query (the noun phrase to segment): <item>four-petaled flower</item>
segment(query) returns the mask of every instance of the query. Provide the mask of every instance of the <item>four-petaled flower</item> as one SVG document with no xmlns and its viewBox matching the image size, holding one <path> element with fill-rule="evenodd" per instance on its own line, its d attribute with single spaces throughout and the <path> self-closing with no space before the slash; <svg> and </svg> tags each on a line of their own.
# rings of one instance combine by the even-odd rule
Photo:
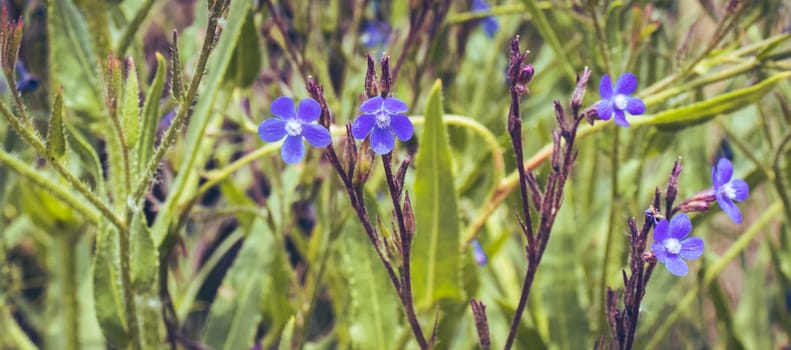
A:
<svg viewBox="0 0 791 350">
<path fill-rule="evenodd" d="M 483 17 L 482 22 L 483 30 L 489 38 L 493 38 L 495 34 L 499 28 L 498 22 L 492 16 L 488 16 L 484 18 Z M 473 13 L 478 12 L 483 12 L 490 11 L 491 7 L 486 1 L 482 0 L 472 0 L 471 8 Z"/>
<path fill-rule="evenodd" d="M 609 75 L 605 74 L 602 78 L 600 84 L 600 95 L 602 98 L 597 105 L 597 113 L 600 119 L 604 120 L 608 120 L 614 116 L 615 123 L 624 127 L 630 127 L 625 115 L 625 111 L 632 115 L 638 115 L 643 114 L 645 110 L 645 106 L 642 100 L 630 95 L 636 90 L 638 82 L 636 77 L 630 73 L 625 73 L 617 79 L 614 92 Z"/>
<path fill-rule="evenodd" d="M 402 141 L 408 141 L 412 136 L 414 131 L 413 126 L 409 118 L 402 114 L 408 110 L 408 106 L 402 101 L 398 99 L 390 97 L 384 98 L 377 96 L 369 99 L 362 103 L 360 107 L 361 115 L 352 123 L 352 133 L 355 138 L 359 139 L 363 139 L 370 134 L 370 145 L 374 152 L 380 155 L 390 153 L 395 145 L 395 137 Z"/>
<path fill-rule="evenodd" d="M 674 216 L 669 223 L 664 219 L 660 220 L 654 230 L 654 243 L 652 243 L 651 248 L 658 261 L 664 264 L 670 273 L 677 276 L 685 276 L 688 272 L 688 266 L 684 259 L 696 259 L 702 255 L 704 248 L 704 241 L 698 237 L 687 237 L 692 228 L 690 220 L 686 214 L 681 213 Z"/>
<path fill-rule="evenodd" d="M 271 113 L 276 117 L 265 120 L 259 125 L 258 132 L 259 136 L 263 141 L 270 142 L 278 141 L 286 137 L 281 149 L 281 157 L 286 163 L 293 164 L 302 160 L 307 149 L 302 140 L 303 136 L 313 147 L 325 147 L 331 143 L 331 134 L 324 126 L 313 122 L 317 120 L 321 113 L 321 107 L 315 100 L 307 98 L 300 101 L 298 110 L 296 110 L 293 100 L 289 97 L 282 96 L 274 100 L 270 107 Z"/>
<path fill-rule="evenodd" d="M 718 162 L 717 166 L 712 168 L 712 179 L 716 200 L 720 206 L 736 224 L 742 223 L 742 216 L 737 206 L 733 201 L 741 201 L 745 200 L 749 193 L 749 188 L 747 183 L 741 179 L 732 179 L 733 169 L 731 162 L 726 158 L 721 158 Z"/>
</svg>

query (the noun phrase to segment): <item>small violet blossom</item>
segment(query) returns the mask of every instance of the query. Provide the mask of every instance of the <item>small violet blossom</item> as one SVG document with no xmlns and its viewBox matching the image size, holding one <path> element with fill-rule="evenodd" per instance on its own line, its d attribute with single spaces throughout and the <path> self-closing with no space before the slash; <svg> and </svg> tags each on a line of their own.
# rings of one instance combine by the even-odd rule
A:
<svg viewBox="0 0 791 350">
<path fill-rule="evenodd" d="M 638 115 L 643 114 L 645 110 L 645 106 L 642 100 L 630 95 L 636 90 L 638 83 L 637 79 L 632 73 L 625 73 L 617 79 L 614 91 L 609 75 L 605 74 L 602 78 L 600 84 L 600 94 L 602 98 L 597 105 L 597 113 L 602 120 L 609 120 L 614 116 L 615 124 L 625 127 L 630 127 L 624 112 L 627 112 L 632 115 Z"/>
<path fill-rule="evenodd" d="M 402 141 L 408 141 L 413 135 L 414 129 L 411 121 L 403 114 L 408 110 L 408 106 L 401 100 L 391 97 L 384 98 L 377 96 L 369 99 L 362 103 L 360 107 L 361 115 L 352 123 L 352 135 L 358 139 L 363 139 L 370 134 L 370 145 L 374 152 L 381 155 L 386 154 L 391 152 L 395 145 L 395 137 Z"/>
<path fill-rule="evenodd" d="M 389 41 L 392 29 L 390 25 L 385 21 L 371 20 L 373 21 L 366 21 L 362 29 L 361 41 L 365 47 L 369 49 L 380 48 L 386 46 Z"/>
<path fill-rule="evenodd" d="M 473 257 L 476 263 L 481 267 L 486 266 L 488 262 L 488 258 L 483 248 L 478 240 L 473 240 L 471 243 Z"/>
<path fill-rule="evenodd" d="M 749 188 L 747 183 L 741 179 L 732 179 L 733 167 L 730 161 L 726 158 L 721 158 L 718 162 L 717 166 L 712 168 L 712 179 L 716 200 L 720 206 L 736 224 L 742 223 L 742 216 L 738 208 L 733 201 L 742 201 L 746 199 L 749 194 Z"/>
<path fill-rule="evenodd" d="M 664 219 L 660 220 L 654 230 L 654 243 L 652 243 L 651 248 L 658 261 L 664 264 L 670 273 L 676 276 L 685 276 L 688 272 L 688 266 L 684 259 L 696 259 L 702 255 L 704 248 L 704 241 L 698 237 L 687 237 L 692 228 L 690 220 L 686 214 L 681 213 L 674 216 L 669 223 Z"/>
<path fill-rule="evenodd" d="M 499 24 L 491 15 L 482 19 L 481 23 L 484 31 L 489 38 L 493 38 L 495 34 L 499 28 Z M 491 11 L 491 6 L 484 0 L 472 0 L 471 8 L 473 13 L 478 12 L 482 12 Z"/>
<path fill-rule="evenodd" d="M 258 130 L 259 137 L 266 142 L 275 142 L 285 138 L 281 151 L 281 157 L 286 163 L 293 164 L 301 161 L 304 157 L 306 148 L 302 140 L 303 136 L 313 147 L 325 147 L 331 143 L 331 134 L 324 126 L 313 122 L 318 119 L 321 113 L 321 107 L 315 100 L 307 98 L 300 101 L 298 111 L 295 107 L 293 100 L 289 97 L 279 97 L 272 102 L 270 109 L 275 118 L 267 119 L 260 124 Z"/>
</svg>

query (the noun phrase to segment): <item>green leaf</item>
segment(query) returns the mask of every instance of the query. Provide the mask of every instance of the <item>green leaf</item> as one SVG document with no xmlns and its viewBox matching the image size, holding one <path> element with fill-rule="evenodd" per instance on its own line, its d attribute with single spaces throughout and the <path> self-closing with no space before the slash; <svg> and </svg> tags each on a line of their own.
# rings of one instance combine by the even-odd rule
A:
<svg viewBox="0 0 791 350">
<path fill-rule="evenodd" d="M 163 205 L 155 223 L 152 228 L 152 234 L 155 244 L 159 247 L 164 240 L 171 225 L 172 218 L 177 216 L 177 205 L 188 197 L 189 193 L 185 193 L 185 188 L 192 188 L 197 185 L 199 174 L 193 168 L 205 162 L 214 149 L 212 143 L 205 142 L 205 132 L 210 124 L 218 125 L 222 118 L 221 114 L 215 113 L 215 102 L 223 85 L 225 73 L 230 64 L 234 48 L 240 37 L 245 17 L 250 10 L 252 2 L 246 1 L 232 1 L 230 7 L 223 31 L 208 65 L 210 69 L 202 91 L 190 119 L 183 148 L 187 151 L 177 172 L 182 175 L 177 177 L 171 188 L 170 194 Z"/>
<path fill-rule="evenodd" d="M 279 350 L 289 350 L 293 349 L 293 335 L 295 324 L 295 317 L 293 316 L 289 318 L 289 319 L 282 333 L 280 343 L 278 347 Z"/>
<path fill-rule="evenodd" d="M 131 253 L 130 270 L 133 284 L 138 291 L 144 291 L 152 289 L 156 281 L 158 275 L 159 261 L 158 251 L 155 247 L 151 238 L 144 213 L 140 210 L 134 214 L 129 228 L 130 229 Z"/>
<path fill-rule="evenodd" d="M 49 62 L 51 69 L 50 75 L 53 90 L 61 85 L 66 93 L 64 103 L 69 109 L 84 113 L 96 119 L 101 115 L 103 108 L 103 101 L 98 70 L 97 56 L 92 47 L 85 19 L 70 0 L 48 0 L 48 6 L 47 21 L 49 49 Z"/>
<path fill-rule="evenodd" d="M 142 124 L 139 130 L 140 135 L 137 138 L 136 148 L 137 152 L 137 173 L 140 174 L 144 173 L 147 164 L 153 156 L 154 146 L 154 140 L 159 122 L 160 116 L 159 109 L 165 81 L 167 74 L 167 67 L 165 59 L 161 54 L 156 53 L 157 65 L 157 69 L 154 79 L 147 92 L 142 115 Z"/>
<path fill-rule="evenodd" d="M 254 13 L 249 11 L 243 24 L 241 33 L 231 61 L 235 63 L 229 66 L 226 72 L 226 81 L 235 81 L 238 86 L 244 88 L 250 87 L 257 77 L 262 64 L 260 46 L 258 38 L 258 32 L 255 26 Z"/>
<path fill-rule="evenodd" d="M 350 294 L 351 308 L 348 318 L 348 331 L 354 349 L 388 349 L 393 347 L 393 339 L 398 327 L 401 313 L 399 309 L 398 298 L 383 266 L 376 254 L 360 224 L 355 219 L 346 223 L 346 229 L 341 236 L 342 273 L 348 282 L 348 289 Z"/>
<path fill-rule="evenodd" d="M 114 346 L 123 349 L 130 340 L 126 325 L 125 306 L 122 292 L 119 240 L 120 234 L 117 229 L 106 220 L 101 220 L 97 229 L 96 247 L 93 268 L 94 306 L 99 324 L 106 339 Z"/>
<path fill-rule="evenodd" d="M 252 347 L 258 324 L 262 317 L 261 310 L 261 301 L 265 291 L 269 291 L 271 282 L 270 272 L 274 267 L 275 255 L 270 252 L 278 248 L 274 240 L 273 234 L 263 220 L 258 219 L 253 224 L 237 258 L 225 278 L 217 293 L 217 297 L 211 308 L 203 341 L 215 350 L 248 349 Z"/>
<path fill-rule="evenodd" d="M 58 90 L 55 95 L 55 99 L 53 103 L 52 112 L 47 133 L 47 155 L 52 158 L 58 158 L 64 155 L 66 146 L 66 142 L 63 118 L 63 99 L 62 90 Z"/>
<path fill-rule="evenodd" d="M 139 89 L 139 85 L 137 73 L 134 62 L 130 59 L 129 70 L 126 83 L 124 89 L 124 93 L 120 108 L 121 117 L 124 132 L 128 145 L 134 146 L 139 138 L 141 119 L 140 110 Z"/>
<path fill-rule="evenodd" d="M 443 116 L 441 89 L 441 81 L 437 80 L 430 92 L 425 113 L 425 124 L 416 158 L 415 192 L 414 196 L 416 223 L 416 234 L 413 245 L 412 262 L 412 275 L 416 304 L 422 308 L 430 308 L 437 300 L 445 298 L 459 299 L 464 297 L 461 284 L 461 263 L 459 257 L 460 230 L 458 222 L 457 203 L 457 195 L 454 188 L 454 174 L 449 143 Z"/>
<path fill-rule="evenodd" d="M 720 95 L 704 101 L 681 107 L 660 112 L 652 117 L 643 119 L 636 119 L 635 125 L 644 124 L 653 125 L 662 130 L 669 131 L 677 130 L 703 123 L 719 115 L 729 113 L 758 102 L 763 96 L 772 91 L 779 82 L 790 77 L 791 72 L 785 72 L 776 74 L 752 86 Z"/>
</svg>

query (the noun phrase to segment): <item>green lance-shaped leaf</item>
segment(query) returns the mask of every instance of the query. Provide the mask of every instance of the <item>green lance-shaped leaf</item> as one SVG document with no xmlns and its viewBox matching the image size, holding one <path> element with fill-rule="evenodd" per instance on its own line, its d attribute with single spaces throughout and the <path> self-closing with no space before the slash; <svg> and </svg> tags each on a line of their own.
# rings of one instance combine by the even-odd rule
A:
<svg viewBox="0 0 791 350">
<path fill-rule="evenodd" d="M 228 272 L 218 292 L 217 297 L 211 308 L 203 340 L 205 344 L 216 350 L 248 349 L 253 345 L 257 327 L 262 316 L 261 309 L 261 302 L 265 292 L 270 290 L 269 286 L 271 282 L 270 273 L 274 267 L 275 254 L 271 252 L 278 248 L 268 225 L 261 219 L 257 219 L 250 229 L 237 258 Z"/>
<path fill-rule="evenodd" d="M 119 242 L 120 234 L 117 229 L 106 220 L 102 220 L 99 224 L 97 230 L 96 247 L 93 268 L 94 307 L 99 324 L 106 339 L 114 346 L 118 348 L 124 348 L 130 339 L 126 323 L 125 308 L 122 291 Z"/>
<path fill-rule="evenodd" d="M 141 120 L 140 111 L 139 88 L 139 83 L 135 65 L 133 60 L 129 60 L 129 70 L 127 80 L 124 89 L 120 110 L 120 115 L 127 144 L 131 146 L 135 145 L 139 137 Z"/>
<path fill-rule="evenodd" d="M 291 316 L 284 329 L 281 335 L 280 343 L 278 347 L 279 350 L 290 350 L 294 348 L 292 344 L 293 340 L 293 336 L 295 325 L 295 317 Z"/>
<path fill-rule="evenodd" d="M 59 158 L 65 154 L 66 146 L 66 140 L 63 113 L 63 100 L 62 89 L 59 89 L 55 95 L 55 99 L 53 103 L 52 112 L 47 133 L 47 155 L 51 158 Z"/>
<path fill-rule="evenodd" d="M 49 50 L 50 74 L 53 91 L 61 85 L 68 93 L 64 99 L 64 103 L 70 110 L 82 112 L 96 119 L 101 115 L 103 108 L 103 101 L 96 57 L 100 57 L 93 50 L 85 19 L 70 0 L 47 0 L 48 7 L 47 21 Z"/>
<path fill-rule="evenodd" d="M 348 289 L 350 294 L 351 308 L 348 319 L 349 329 L 349 335 L 353 348 L 360 349 L 390 349 L 393 344 L 392 340 L 397 332 L 401 313 L 398 303 L 398 298 L 385 270 L 373 249 L 359 223 L 355 221 L 348 221 L 346 225 L 346 229 L 341 236 L 342 273 L 348 282 Z"/>
<path fill-rule="evenodd" d="M 138 291 L 143 291 L 151 289 L 154 285 L 158 276 L 159 260 L 158 252 L 153 243 L 146 221 L 145 216 L 142 211 L 138 210 L 133 216 L 130 226 L 131 255 L 130 264 L 131 275 L 133 284 Z"/>
<path fill-rule="evenodd" d="M 160 100 L 163 92 L 165 80 L 167 75 L 167 70 L 166 59 L 160 54 L 156 53 L 157 64 L 157 68 L 154 79 L 147 92 L 142 115 L 142 124 L 139 130 L 139 135 L 136 146 L 138 167 L 137 173 L 142 174 L 154 151 L 154 141 L 160 117 Z"/>
<path fill-rule="evenodd" d="M 791 77 L 791 71 L 773 75 L 762 81 L 752 86 L 723 94 L 704 101 L 681 107 L 664 111 L 643 120 L 635 119 L 638 124 L 644 124 L 653 125 L 662 130 L 672 131 L 703 123 L 719 115 L 732 112 L 755 103 L 768 93 L 774 90 L 775 86 L 781 81 Z"/>
<path fill-rule="evenodd" d="M 239 87 L 246 88 L 251 86 L 255 80 L 261 67 L 261 55 L 258 37 L 258 32 L 255 25 L 254 13 L 249 11 L 245 18 L 240 37 L 231 60 L 232 63 L 226 72 L 226 80 L 235 82 Z"/>
<path fill-rule="evenodd" d="M 437 300 L 445 298 L 458 299 L 463 297 L 461 282 L 461 264 L 459 254 L 460 233 L 457 214 L 457 195 L 454 188 L 454 174 L 450 147 L 443 115 L 441 90 L 443 85 L 437 79 L 430 93 L 425 112 L 425 124 L 416 158 L 415 193 L 414 200 L 417 232 L 413 243 L 412 262 L 412 276 L 416 303 L 422 308 L 431 307 Z"/>
</svg>

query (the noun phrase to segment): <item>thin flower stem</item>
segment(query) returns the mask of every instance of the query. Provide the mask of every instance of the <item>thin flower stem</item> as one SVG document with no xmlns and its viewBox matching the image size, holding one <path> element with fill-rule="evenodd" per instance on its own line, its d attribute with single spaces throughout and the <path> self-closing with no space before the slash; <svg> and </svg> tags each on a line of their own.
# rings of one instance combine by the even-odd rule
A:
<svg viewBox="0 0 791 350">
<path fill-rule="evenodd" d="M 412 292 L 411 271 L 411 243 L 412 239 L 411 235 L 407 230 L 400 202 L 400 191 L 404 189 L 397 188 L 404 185 L 397 185 L 392 172 L 391 163 L 391 153 L 382 156 L 382 161 L 389 190 L 393 204 L 400 236 L 403 269 L 401 269 L 401 284 L 400 295 L 402 300 L 402 304 L 407 315 L 407 318 L 418 343 L 422 349 L 428 349 L 429 345 L 421 328 L 415 310 Z"/>
<path fill-rule="evenodd" d="M 20 91 L 16 89 L 17 83 L 16 78 L 12 71 L 11 74 L 7 74 L 6 78 L 8 82 L 9 89 L 19 112 L 25 122 L 27 126 L 32 128 L 32 120 L 27 114 L 21 95 Z"/>
<path fill-rule="evenodd" d="M 57 237 L 60 260 L 61 275 L 62 281 L 62 291 L 61 300 L 63 300 L 64 324 L 65 329 L 64 334 L 65 340 L 63 345 L 65 350 L 76 350 L 80 348 L 79 336 L 80 332 L 79 323 L 79 304 L 77 296 L 77 251 L 77 236 L 71 233 L 66 233 Z"/>
<path fill-rule="evenodd" d="M 218 28 L 218 22 L 220 18 L 223 6 L 226 0 L 216 0 L 213 4 L 206 31 L 206 33 L 194 75 L 186 95 L 179 106 L 178 111 L 173 121 L 166 131 L 152 158 L 149 162 L 144 172 L 135 187 L 132 199 L 136 203 L 142 198 L 149 186 L 157 171 L 161 162 L 182 126 L 186 119 L 192 103 L 196 96 L 207 65 L 209 56 L 213 50 L 221 32 Z"/>
<path fill-rule="evenodd" d="M 612 68 L 611 63 L 609 57 L 609 50 L 607 46 L 607 41 L 604 35 L 603 29 L 599 21 L 597 12 L 595 8 L 591 6 L 591 16 L 593 21 L 593 25 L 596 33 L 598 46 L 604 62 L 605 73 L 612 75 Z"/>
<path fill-rule="evenodd" d="M 772 164 L 773 168 L 773 178 L 776 191 L 782 202 L 786 217 L 786 222 L 791 222 L 791 200 L 788 193 L 789 189 L 786 185 L 785 181 L 784 170 L 786 164 L 781 161 L 785 149 L 791 141 L 791 132 L 788 132 L 783 138 L 781 142 L 776 149 Z"/>
<path fill-rule="evenodd" d="M 120 242 L 119 246 L 120 254 L 121 276 L 121 283 L 122 295 L 124 300 L 126 321 L 128 328 L 131 348 L 135 350 L 139 350 L 143 349 L 143 341 L 141 334 L 138 320 L 136 300 L 134 287 L 132 283 L 130 261 L 131 243 L 129 230 L 124 230 L 120 232 Z"/>
<path fill-rule="evenodd" d="M 63 165 L 57 159 L 48 157 L 48 163 L 52 165 L 61 176 L 90 202 L 95 206 L 97 210 L 122 232 L 127 230 L 126 225 L 115 213 L 80 180 L 75 176 Z M 17 133 L 32 147 L 43 157 L 47 157 L 46 147 L 42 141 L 36 136 L 32 130 L 22 125 L 18 119 L 10 111 L 4 102 L 0 101 L 0 113 Z"/>
<path fill-rule="evenodd" d="M 610 183 L 611 181 L 610 208 L 610 213 L 607 226 L 601 272 L 599 279 L 599 286 L 596 290 L 601 292 L 594 304 L 597 305 L 597 330 L 601 330 L 605 329 L 605 300 L 605 296 L 604 292 L 607 287 L 607 281 L 609 274 L 609 264 L 611 257 L 615 236 L 617 216 L 617 203 L 616 198 L 618 198 L 618 167 L 619 161 L 618 157 L 619 131 L 620 127 L 613 127 L 613 140 L 611 152 L 611 162 L 610 166 L 611 172 Z"/>
<path fill-rule="evenodd" d="M 78 198 L 63 186 L 54 182 L 50 179 L 44 176 L 39 172 L 2 149 L 0 149 L 0 164 L 3 164 L 13 171 L 47 191 L 55 197 L 59 199 L 64 203 L 68 205 L 88 220 L 96 224 L 100 219 L 101 214 L 92 207 L 86 206 L 83 199 Z"/>
<path fill-rule="evenodd" d="M 155 0 L 146 0 L 139 8 L 131 22 L 126 26 L 116 49 L 116 55 L 123 56 L 128 48 L 131 44 L 143 21 L 153 6 Z"/>
<path fill-rule="evenodd" d="M 513 345 L 518 327 L 521 322 L 521 316 L 524 311 L 531 287 L 534 280 L 538 265 L 538 264 L 528 260 L 528 264 L 523 281 L 519 302 L 509 328 L 509 333 L 503 349 L 509 350 Z M 528 256 L 530 255 L 528 247 Z"/>
</svg>

